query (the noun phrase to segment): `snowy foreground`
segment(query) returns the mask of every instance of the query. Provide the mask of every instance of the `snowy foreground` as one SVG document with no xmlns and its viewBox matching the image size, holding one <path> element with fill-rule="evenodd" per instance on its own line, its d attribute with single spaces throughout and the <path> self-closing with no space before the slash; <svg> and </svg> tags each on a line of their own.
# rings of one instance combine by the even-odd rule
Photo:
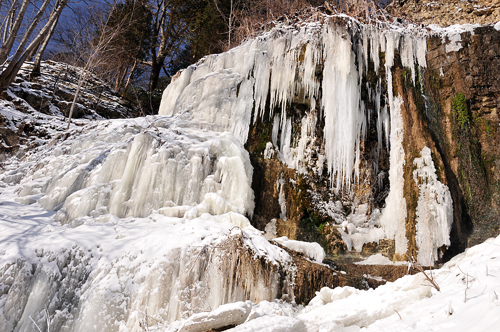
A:
<svg viewBox="0 0 500 332">
<path fill-rule="evenodd" d="M 268 242 L 261 232 L 252 227 L 245 214 L 253 211 L 253 192 L 250 187 L 252 172 L 247 152 L 228 134 L 177 127 L 175 122 L 160 117 L 92 122 L 83 127 L 74 126 L 71 135 L 58 135 L 57 127 L 62 126 L 57 117 L 52 117 L 53 128 L 48 128 L 54 140 L 40 143 L 39 147 L 4 161 L 0 181 L 0 331 L 33 331 L 36 324 L 51 331 L 142 331 L 141 323 L 147 316 L 166 323 L 189 317 L 194 313 L 213 310 L 223 304 L 249 299 L 255 303 L 291 296 L 292 276 L 291 258 L 284 250 Z M 27 121 L 39 121 L 10 109 L 11 113 Z"/>
<path fill-rule="evenodd" d="M 264 301 L 252 306 L 242 302 L 226 305 L 209 314 L 199 314 L 184 322 L 176 322 L 166 331 L 190 331 L 189 327 L 203 321 L 209 326 L 220 319 L 226 319 L 237 312 L 246 317 L 245 323 L 227 331 L 391 331 L 498 331 L 500 323 L 500 237 L 488 240 L 483 244 L 470 248 L 464 253 L 457 256 L 437 270 L 427 272 L 440 287 L 440 292 L 430 286 L 422 273 L 411 276 L 406 276 L 393 283 L 389 283 L 374 290 L 362 291 L 351 287 L 323 288 L 306 307 L 293 307 L 288 304 Z"/>
<path fill-rule="evenodd" d="M 155 308 L 163 297 L 172 296 L 170 304 L 179 303 L 179 310 L 190 310 L 188 303 L 210 306 L 205 301 L 218 302 L 218 298 L 205 297 L 203 293 L 212 288 L 220 290 L 227 289 L 221 275 L 212 270 L 213 280 L 202 280 L 192 285 L 191 294 L 181 292 L 176 296 L 193 297 L 190 302 L 175 301 L 174 291 L 160 290 L 159 283 L 175 276 L 166 274 L 169 264 L 174 266 L 177 259 L 182 259 L 178 288 L 185 286 L 190 276 L 201 275 L 203 266 L 191 266 L 189 256 L 200 255 L 200 248 L 222 245 L 227 238 L 242 233 L 229 223 L 207 216 L 191 220 L 185 220 L 154 214 L 146 218 L 115 219 L 110 222 L 97 221 L 74 228 L 63 226 L 53 220 L 53 212 L 46 212 L 38 204 L 24 205 L 16 203 L 10 189 L 3 189 L 0 205 L 0 282 L 0 323 L 3 330 L 9 330 L 9 317 L 13 316 L 18 301 L 27 301 L 21 320 L 20 331 L 34 331 L 30 316 L 39 323 L 44 321 L 45 310 L 65 298 L 78 297 L 81 308 L 79 323 L 73 326 L 74 330 L 103 331 L 116 324 L 120 331 L 134 330 L 132 322 L 138 325 L 149 326 L 150 331 L 201 331 L 209 328 L 240 324 L 230 331 L 497 331 L 500 321 L 500 237 L 469 249 L 432 273 L 441 291 L 430 287 L 422 274 L 408 276 L 373 290 L 362 291 L 349 287 L 321 290 L 308 306 L 304 307 L 270 299 L 254 297 L 255 304 L 250 301 L 225 304 L 211 312 L 194 314 L 187 320 L 159 323 L 153 318 L 146 319 L 146 315 L 163 309 Z M 263 239 L 246 229 L 248 243 L 253 243 L 258 251 L 281 260 L 287 255 L 279 250 L 265 252 L 272 247 L 256 240 Z M 33 268 L 40 269 L 30 293 L 25 290 L 20 280 Z M 71 295 L 71 289 L 61 289 L 65 283 L 94 279 Z M 59 320 L 70 320 L 70 309 L 55 312 L 51 319 L 53 327 Z M 53 276 L 58 270 L 65 275 L 58 288 L 50 287 L 58 279 Z M 19 257 L 24 257 L 34 265 L 26 265 L 19 261 Z M 21 288 L 6 295 L 6 290 L 17 285 Z M 128 322 L 119 319 L 130 315 Z M 111 325 L 95 325 L 107 321 Z"/>
</svg>

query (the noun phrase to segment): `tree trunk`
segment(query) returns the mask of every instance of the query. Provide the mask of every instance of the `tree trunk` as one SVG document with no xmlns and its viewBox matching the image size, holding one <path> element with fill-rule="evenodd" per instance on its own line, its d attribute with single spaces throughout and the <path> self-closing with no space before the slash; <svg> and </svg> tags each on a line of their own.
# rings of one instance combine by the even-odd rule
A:
<svg viewBox="0 0 500 332">
<path fill-rule="evenodd" d="M 5 20 L 3 24 L 4 25 L 3 30 L 4 28 L 2 39 L 2 44 L 5 44 L 9 35 L 10 35 L 10 31 L 13 25 L 14 18 L 15 14 L 15 8 L 17 4 L 17 0 L 13 0 L 12 4 L 7 15 L 6 14 Z"/>
<path fill-rule="evenodd" d="M 59 18 L 58 16 L 57 18 L 52 25 L 47 35 L 39 49 L 34 61 L 34 66 L 32 71 L 30 77 L 31 78 L 37 77 L 41 75 L 41 60 L 43 56 L 45 50 L 54 32 L 58 22 Z"/>
<path fill-rule="evenodd" d="M 131 68 L 126 82 L 124 87 L 125 91 L 128 87 L 131 81 L 131 79 L 138 63 L 137 59 L 135 59 L 132 68 Z"/>
<path fill-rule="evenodd" d="M 22 39 L 19 43 L 16 51 L 11 60 L 11 62 L 17 62 L 20 57 L 23 53 L 26 45 L 28 42 L 31 35 L 38 24 L 46 8 L 50 2 L 52 0 L 45 0 L 42 4 L 35 17 L 28 28 L 25 32 Z M 58 3 L 56 3 L 54 7 L 56 7 Z"/>
<path fill-rule="evenodd" d="M 68 123 L 67 130 L 71 129 L 70 128 L 71 121 L 75 106 L 80 93 L 81 88 L 86 80 L 88 76 L 88 72 L 87 70 L 84 74 L 84 76 L 79 80 L 79 84 L 78 84 L 70 110 L 68 118 Z"/>
<path fill-rule="evenodd" d="M 24 15 L 31 0 L 23 0 L 20 11 L 16 19 L 9 32 L 7 39 L 0 48 L 0 64 L 3 64 L 7 59 L 14 44 L 17 34 L 19 30 L 24 17 Z M 14 2 L 12 6 L 15 6 Z"/>
<path fill-rule="evenodd" d="M 148 89 L 149 93 L 153 91 L 157 88 L 160 74 L 164 59 L 162 56 L 161 58 L 153 59 L 151 68 L 151 72 L 149 80 Z"/>
<path fill-rule="evenodd" d="M 116 79 L 114 89 L 117 92 L 119 92 L 120 88 L 123 84 L 123 82 L 126 76 L 129 69 L 129 67 L 127 66 L 123 66 L 119 68 Z"/>
</svg>

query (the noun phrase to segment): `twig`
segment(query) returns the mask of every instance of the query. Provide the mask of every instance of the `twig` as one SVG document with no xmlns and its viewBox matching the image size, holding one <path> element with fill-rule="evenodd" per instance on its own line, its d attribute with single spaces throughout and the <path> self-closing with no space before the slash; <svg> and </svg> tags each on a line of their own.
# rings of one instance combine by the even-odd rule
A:
<svg viewBox="0 0 500 332">
<path fill-rule="evenodd" d="M 39 332 L 43 332 L 42 331 L 40 328 L 32 318 L 33 317 L 29 316 L 30 320 L 31 320 L 38 330 Z"/>
<path fill-rule="evenodd" d="M 422 273 L 425 277 L 437 291 L 440 291 L 440 287 L 438 285 L 434 280 L 434 278 L 432 275 L 430 276 L 427 274 L 422 266 L 416 262 L 413 256 L 410 262 L 413 268 Z"/>
<path fill-rule="evenodd" d="M 396 310 L 394 310 L 397 314 L 399 317 L 401 321 L 402 319 L 402 318 L 398 311 Z"/>
<path fill-rule="evenodd" d="M 464 294 L 464 303 L 466 303 L 467 297 L 467 290 L 469 289 L 468 282 L 468 272 L 466 275 L 466 286 Z"/>
</svg>

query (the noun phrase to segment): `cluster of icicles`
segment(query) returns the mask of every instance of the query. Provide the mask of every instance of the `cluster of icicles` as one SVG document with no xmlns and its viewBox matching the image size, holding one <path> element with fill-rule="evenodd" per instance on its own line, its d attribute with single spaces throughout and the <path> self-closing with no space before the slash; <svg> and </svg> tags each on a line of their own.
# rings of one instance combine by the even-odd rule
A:
<svg viewBox="0 0 500 332">
<path fill-rule="evenodd" d="M 417 36 L 413 33 L 365 25 L 348 29 L 332 22 L 323 24 L 304 24 L 298 29 L 290 27 L 278 28 L 263 36 L 249 41 L 240 46 L 225 53 L 210 56 L 180 72 L 164 92 L 159 114 L 171 116 L 177 114 L 192 125 L 230 132 L 244 144 L 247 139 L 251 122 L 271 120 L 273 124 L 272 143 L 279 150 L 281 158 L 288 166 L 299 170 L 304 169 L 308 137 L 314 136 L 317 114 L 310 114 L 304 118 L 300 140 L 294 149 L 292 142 L 292 121 L 287 115 L 287 108 L 298 94 L 303 93 L 311 106 L 311 110 L 319 109 L 325 120 L 324 135 L 326 162 L 335 190 L 349 189 L 354 176 L 359 177 L 360 144 L 367 130 L 367 114 L 376 113 L 379 147 L 383 146 L 382 141 L 384 136 L 387 144 L 390 138 L 390 119 L 387 107 L 393 104 L 391 70 L 396 50 L 400 53 L 403 66 L 411 68 L 413 81 L 415 77 L 415 62 L 421 67 L 426 67 L 426 38 Z M 381 105 L 382 86 L 380 78 L 376 86 L 369 87 L 371 101 L 376 105 L 374 110 L 366 109 L 361 97 L 361 84 L 363 75 L 368 69 L 368 61 L 373 63 L 375 73 L 379 72 L 381 52 L 385 53 L 385 64 L 387 79 L 389 105 Z M 264 119 L 266 106 L 270 109 L 269 119 Z M 359 30 L 355 39 L 348 30 Z M 322 74 L 318 76 L 317 67 L 323 68 Z M 346 21 L 346 25 L 354 22 Z"/>
<path fill-rule="evenodd" d="M 415 83 L 416 71 L 426 67 L 426 34 L 420 36 L 414 31 L 370 25 L 362 25 L 346 20 L 343 26 L 333 22 L 304 24 L 297 28 L 286 27 L 278 28 L 225 53 L 210 56 L 180 72 L 164 93 L 159 113 L 181 119 L 189 126 L 230 132 L 243 144 L 247 142 L 250 125 L 264 120 L 273 124 L 271 142 L 267 144 L 264 156 L 268 158 L 276 155 L 280 161 L 299 172 L 314 171 L 320 175 L 327 166 L 333 191 L 349 193 L 353 183 L 360 179 L 360 148 L 367 132 L 370 117 L 375 117 L 378 141 L 377 155 L 385 145 L 390 151 L 390 193 L 378 222 L 381 228 L 365 229 L 363 234 L 358 233 L 346 240 L 358 249 L 365 243 L 385 238 L 396 239 L 396 253 L 403 254 L 407 251 L 405 223 L 407 213 L 403 190 L 404 186 L 403 173 L 404 160 L 403 137 L 403 121 L 400 109 L 403 99 L 393 94 L 391 69 L 397 52 L 403 66 L 411 69 L 411 78 Z M 312 109 L 302 118 L 300 136 L 293 136 L 292 117 L 287 115 L 288 108 L 297 97 L 302 95 Z M 310 158 L 315 139 L 323 139 L 325 152 L 314 160 Z M 369 67 L 379 76 L 376 83 L 362 83 Z M 372 109 L 367 108 L 361 97 L 361 84 L 366 84 Z M 435 223 L 447 228 L 451 220 L 448 213 L 436 217 Z M 316 137 L 316 126 L 320 116 L 324 117 L 323 137 Z M 432 250 L 449 242 L 437 240 Z M 387 92 L 383 88 L 381 72 L 385 74 Z M 443 204 L 450 204 L 445 209 L 451 209 L 451 201 L 442 199 Z M 385 53 L 385 62 L 381 58 L 381 53 Z"/>
</svg>

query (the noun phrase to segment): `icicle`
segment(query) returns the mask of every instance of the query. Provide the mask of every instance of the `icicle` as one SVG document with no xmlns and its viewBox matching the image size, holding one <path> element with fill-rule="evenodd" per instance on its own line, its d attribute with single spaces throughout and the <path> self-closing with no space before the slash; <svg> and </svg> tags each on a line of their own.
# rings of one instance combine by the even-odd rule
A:
<svg viewBox="0 0 500 332">
<path fill-rule="evenodd" d="M 304 56 L 303 67 L 303 73 L 302 80 L 304 87 L 305 91 L 308 95 L 311 105 L 311 109 L 316 109 L 316 99 L 319 94 L 320 83 L 316 77 L 316 64 L 320 61 L 321 55 L 321 48 L 314 42 L 312 41 L 307 44 Z"/>
<path fill-rule="evenodd" d="M 322 101 L 325 119 L 324 136 L 327 165 L 334 187 L 337 192 L 344 188 L 349 192 L 354 165 L 359 165 L 359 161 L 355 160 L 359 142 L 359 133 L 365 118 L 359 109 L 360 91 L 358 83 L 358 74 L 355 64 L 355 56 L 351 49 L 351 42 L 348 36 L 339 28 L 326 25 L 323 33 L 324 53 L 323 96 Z"/>
<path fill-rule="evenodd" d="M 276 107 L 281 106 L 281 113 L 286 115 L 286 108 L 294 93 L 297 54 L 290 46 L 291 42 L 291 35 L 287 35 L 276 39 L 270 44 L 270 53 L 272 54 L 271 77 L 270 91 L 271 95 L 270 108 L 271 106 L 271 113 Z"/>
<path fill-rule="evenodd" d="M 280 151 L 282 156 L 282 160 L 283 160 L 285 164 L 289 165 L 293 164 L 293 158 L 291 146 L 292 138 L 292 125 L 291 118 L 286 118 L 282 124 L 282 128 L 280 140 Z"/>
<path fill-rule="evenodd" d="M 277 114 L 276 116 L 275 114 L 273 122 L 272 135 L 272 142 L 277 148 L 278 146 L 278 136 L 280 128 L 280 118 Z"/>
<path fill-rule="evenodd" d="M 286 199 L 285 194 L 283 188 L 285 181 L 282 173 L 281 176 L 277 181 L 276 185 L 279 193 L 278 201 L 281 209 L 280 218 L 281 219 L 285 221 L 287 220 L 286 213 L 287 213 L 286 206 Z"/>
<path fill-rule="evenodd" d="M 405 254 L 407 250 L 407 243 L 405 225 L 405 221 L 407 214 L 406 205 L 406 201 L 404 197 L 404 175 L 405 153 L 402 145 L 403 141 L 403 134 L 404 130 L 401 109 L 403 102 L 402 98 L 398 96 L 391 103 L 390 157 L 390 166 L 389 173 L 390 189 L 388 197 L 386 199 L 386 206 L 383 210 L 380 222 L 385 232 L 387 238 L 395 239 L 396 249 L 396 253 L 401 254 Z"/>
<path fill-rule="evenodd" d="M 258 116 L 263 119 L 265 110 L 267 97 L 269 92 L 270 76 L 270 60 L 268 56 L 267 47 L 267 43 L 263 42 L 257 38 L 253 44 L 256 49 L 255 62 L 254 68 L 255 88 L 254 96 L 255 100 L 255 107 L 254 124 L 256 121 Z"/>
</svg>

